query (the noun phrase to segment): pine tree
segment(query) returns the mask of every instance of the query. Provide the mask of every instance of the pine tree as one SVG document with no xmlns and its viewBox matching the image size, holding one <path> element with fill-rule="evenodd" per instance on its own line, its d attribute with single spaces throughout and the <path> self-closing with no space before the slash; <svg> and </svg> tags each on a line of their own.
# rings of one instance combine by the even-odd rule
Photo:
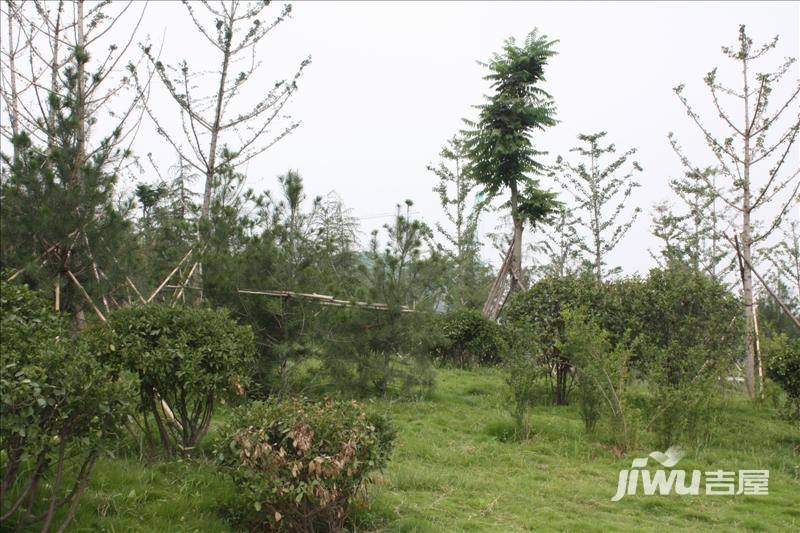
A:
<svg viewBox="0 0 800 533">
<path fill-rule="evenodd" d="M 128 155 L 116 142 L 121 132 L 117 129 L 111 137 L 100 141 L 89 158 L 84 159 L 86 133 L 79 79 L 84 70 L 74 64 L 67 67 L 63 75 L 65 87 L 57 94 L 51 94 L 49 114 L 54 120 L 50 144 L 45 147 L 33 142 L 24 130 L 13 139 L 15 156 L 2 155 L 6 166 L 0 193 L 2 200 L 2 244 L 0 248 L 0 261 L 3 266 L 24 272 L 24 277 L 35 286 L 54 288 L 57 309 L 74 313 L 79 326 L 89 299 L 103 304 L 107 313 L 109 300 L 120 287 L 119 260 L 126 255 L 126 243 L 130 243 L 132 235 L 127 220 L 127 205 L 118 206 L 114 192 L 119 165 Z M 88 62 L 88 55 L 75 52 L 75 63 Z M 103 314 L 99 307 L 94 307 L 95 312 Z"/>
<path fill-rule="evenodd" d="M 82 0 L 53 2 L 6 2 L 6 39 L 2 40 L 1 94 L 10 120 L 0 122 L 0 130 L 13 151 L 3 174 L 3 263 L 35 285 L 53 288 L 56 308 L 73 311 L 77 327 L 83 323 L 85 309 L 91 308 L 100 316 L 123 297 L 124 272 L 130 265 L 133 240 L 125 218 L 130 208 L 128 200 L 114 195 L 114 184 L 135 160 L 128 148 L 139 117 L 140 96 L 125 97 L 132 84 L 127 71 L 119 67 L 130 58 L 129 50 L 139 25 L 137 21 L 124 45 L 112 44 L 100 50 L 101 37 L 112 34 L 129 15 L 143 17 L 145 8 L 129 10 L 130 4 L 119 9 L 105 1 L 88 5 Z"/>
</svg>

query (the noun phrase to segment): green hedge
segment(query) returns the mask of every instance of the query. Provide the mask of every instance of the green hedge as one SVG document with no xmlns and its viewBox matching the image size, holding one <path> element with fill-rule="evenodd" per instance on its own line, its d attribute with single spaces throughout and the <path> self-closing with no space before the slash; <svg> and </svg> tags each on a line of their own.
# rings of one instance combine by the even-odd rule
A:
<svg viewBox="0 0 800 533">
<path fill-rule="evenodd" d="M 465 309 L 453 311 L 436 318 L 433 326 L 436 334 L 439 338 L 433 349 L 433 356 L 443 362 L 452 363 L 463 367 L 475 364 L 495 364 L 500 362 L 507 348 L 507 342 L 505 338 L 503 328 L 495 322 L 485 319 L 479 311 Z"/>
<path fill-rule="evenodd" d="M 0 458 L 3 474 L 0 490 L 1 509 L 0 524 L 4 529 L 8 522 L 20 523 L 41 522 L 41 530 L 46 531 L 56 526 L 57 511 L 65 506 L 68 510 L 58 516 L 63 528 L 69 523 L 88 481 L 104 440 L 121 430 L 131 408 L 128 399 L 134 395 L 130 380 L 122 380 L 118 366 L 100 362 L 83 335 L 76 340 L 71 337 L 66 317 L 53 313 L 51 303 L 41 294 L 21 285 L 3 283 L 0 298 L 1 329 L 0 342 L 0 399 Z"/>
<path fill-rule="evenodd" d="M 166 454 L 189 453 L 196 447 L 207 432 L 216 402 L 228 392 L 242 393 L 252 372 L 255 349 L 254 338 L 250 326 L 241 326 L 231 319 L 227 311 L 185 306 L 149 305 L 115 310 L 108 319 L 114 335 L 99 349 L 107 360 L 120 360 L 125 367 L 139 377 L 139 409 L 142 428 L 147 436 L 154 434 Z"/>
</svg>

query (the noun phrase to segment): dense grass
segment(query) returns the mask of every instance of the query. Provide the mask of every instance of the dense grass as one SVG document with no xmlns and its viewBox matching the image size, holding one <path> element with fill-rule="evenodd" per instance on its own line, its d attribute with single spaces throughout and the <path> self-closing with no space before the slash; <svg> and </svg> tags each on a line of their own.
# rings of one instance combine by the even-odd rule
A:
<svg viewBox="0 0 800 533">
<path fill-rule="evenodd" d="M 774 417 L 769 409 L 757 410 L 739 396 L 731 395 L 720 410 L 717 428 L 701 447 L 688 448 L 680 468 L 705 470 L 770 469 L 769 496 L 627 497 L 618 503 L 611 502 L 620 469 L 629 467 L 631 458 L 652 451 L 646 434 L 639 450 L 617 459 L 601 435 L 587 439 L 577 412 L 571 407 L 536 407 L 533 414 L 534 437 L 522 443 L 506 438 L 513 430 L 504 407 L 505 388 L 502 373 L 492 370 L 440 370 L 436 390 L 429 400 L 413 402 L 374 402 L 371 408 L 391 411 L 399 430 L 398 443 L 389 469 L 377 478 L 368 498 L 358 510 L 355 526 L 358 531 L 512 531 L 545 530 L 595 531 L 618 530 L 727 530 L 800 531 L 800 455 L 792 449 L 800 439 L 799 428 Z M 235 489 L 205 461 L 145 465 L 133 457 L 101 460 L 72 529 L 78 531 L 230 531 L 222 508 Z"/>
</svg>

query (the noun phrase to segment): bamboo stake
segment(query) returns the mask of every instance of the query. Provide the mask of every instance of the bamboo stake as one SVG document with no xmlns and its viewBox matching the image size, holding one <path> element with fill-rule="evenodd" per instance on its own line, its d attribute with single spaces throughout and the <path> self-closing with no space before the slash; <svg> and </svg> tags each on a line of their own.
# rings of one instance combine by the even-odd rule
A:
<svg viewBox="0 0 800 533">
<path fill-rule="evenodd" d="M 142 295 L 135 285 L 130 279 L 127 275 L 126 277 L 126 281 L 134 291 L 140 300 L 142 304 L 146 304 L 147 302 L 143 297 Z"/>
<path fill-rule="evenodd" d="M 86 245 L 87 249 L 87 253 L 91 262 L 93 271 L 96 280 L 99 285 L 101 281 L 100 277 L 100 273 L 91 250 L 88 237 L 84 232 L 84 241 Z M 101 295 L 102 300 L 106 313 L 110 313 L 110 310 L 107 299 L 105 295 Z"/>
<path fill-rule="evenodd" d="M 791 319 L 798 329 L 800 329 L 800 320 L 794 316 L 783 301 L 779 298 L 777 296 L 758 273 L 752 266 L 747 259 L 745 259 L 741 253 L 737 244 L 731 238 L 724 234 L 723 236 L 736 250 L 738 256 L 744 263 L 751 272 L 755 275 L 770 295 L 779 305 L 785 314 Z"/>
<path fill-rule="evenodd" d="M 389 304 L 381 303 L 374 303 L 336 299 L 332 296 L 313 293 L 303 293 L 281 290 L 282 291 L 268 290 L 261 291 L 240 289 L 236 292 L 244 294 L 258 295 L 285 298 L 298 298 L 316 301 L 322 305 L 338 306 L 343 307 L 358 307 L 385 311 L 390 310 Z M 400 311 L 406 313 L 416 312 L 416 309 L 411 309 L 406 306 L 400 306 Z"/>
<path fill-rule="evenodd" d="M 192 253 L 194 249 L 190 249 L 187 253 L 170 273 L 162 282 L 154 292 L 150 296 L 146 301 L 146 303 L 150 303 L 153 299 L 163 288 L 177 271 L 184 262 Z"/>
<path fill-rule="evenodd" d="M 758 305 L 754 302 L 754 320 L 755 342 L 755 349 L 757 357 L 759 380 L 759 391 L 760 399 L 764 401 L 764 377 L 762 355 L 760 345 L 760 335 L 758 323 Z"/>
<path fill-rule="evenodd" d="M 57 245 L 53 244 L 44 252 L 37 258 L 37 262 L 41 260 L 54 249 L 55 249 Z M 24 267 L 15 271 L 7 280 L 7 282 L 11 282 L 20 274 L 25 271 Z M 73 235 L 71 234 L 68 236 L 70 237 Z"/>
<path fill-rule="evenodd" d="M 191 279 L 193 274 L 199 263 L 197 260 L 193 265 L 185 279 L 184 283 L 181 284 L 180 289 L 176 294 L 173 303 L 174 306 L 179 299 L 183 296 L 184 290 L 188 284 Z"/>
<path fill-rule="evenodd" d="M 502 309 L 509 295 L 504 298 L 502 302 L 499 301 L 503 295 L 507 282 L 507 278 L 511 270 L 514 244 L 513 238 L 497 276 L 494 281 L 488 295 L 482 311 L 483 316 L 488 319 L 494 320 Z"/>
<path fill-rule="evenodd" d="M 56 312 L 60 312 L 60 286 L 61 284 L 60 273 L 58 273 L 54 285 L 55 300 L 54 304 L 54 308 Z"/>
<path fill-rule="evenodd" d="M 100 310 L 95 304 L 88 293 L 70 270 L 67 270 L 67 273 L 71 279 L 79 289 L 83 296 L 103 323 L 107 322 L 105 317 Z"/>
</svg>

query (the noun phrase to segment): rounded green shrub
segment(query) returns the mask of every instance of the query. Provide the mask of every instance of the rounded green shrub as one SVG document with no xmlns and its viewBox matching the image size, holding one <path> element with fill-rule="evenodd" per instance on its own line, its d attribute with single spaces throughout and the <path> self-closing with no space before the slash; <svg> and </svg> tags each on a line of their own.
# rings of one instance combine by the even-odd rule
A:
<svg viewBox="0 0 800 533">
<path fill-rule="evenodd" d="M 122 428 L 130 410 L 128 399 L 134 394 L 129 381 L 121 379 L 119 367 L 102 363 L 82 336 L 74 340 L 70 335 L 67 319 L 51 310 L 51 304 L 42 295 L 22 285 L 3 283 L 0 298 L 1 325 L 0 348 L 0 459 L 3 473 L 0 489 L 0 525 L 40 522 L 42 532 L 56 527 L 57 512 L 64 507 L 68 510 L 58 516 L 62 529 L 71 521 L 104 441 Z"/>
<path fill-rule="evenodd" d="M 788 414 L 792 418 L 800 421 L 800 337 L 791 338 L 785 334 L 781 334 L 772 338 L 766 343 L 765 352 L 767 359 L 767 375 L 783 389 L 789 399 Z"/>
<path fill-rule="evenodd" d="M 433 352 L 434 356 L 443 362 L 452 363 L 462 367 L 469 366 L 473 364 L 495 364 L 499 362 L 507 348 L 503 328 L 495 322 L 485 319 L 478 310 L 462 309 L 450 312 L 437 318 L 434 325 L 436 332 L 440 338 L 434 347 Z"/>
<path fill-rule="evenodd" d="M 589 276 L 580 277 L 546 277 L 538 281 L 527 290 L 514 295 L 505 310 L 505 319 L 510 329 L 524 330 L 530 338 L 532 350 L 536 355 L 553 392 L 553 404 L 560 405 L 568 403 L 573 373 L 573 368 L 567 356 L 563 354 L 559 344 L 564 340 L 565 324 L 563 310 L 583 308 L 590 317 L 597 318 L 602 327 L 606 297 L 606 286 Z"/>
<path fill-rule="evenodd" d="M 254 338 L 250 326 L 239 326 L 226 311 L 198 307 L 158 305 L 121 308 L 110 315 L 109 324 L 113 331 L 113 338 L 104 346 L 105 358 L 120 360 L 125 367 L 138 376 L 140 421 L 144 432 L 149 440 L 154 433 L 166 455 L 191 453 L 207 432 L 216 401 L 227 392 L 242 393 L 251 373 L 255 350 Z"/>
<path fill-rule="evenodd" d="M 237 521 L 253 530 L 324 531 L 340 531 L 348 520 L 355 499 L 371 480 L 371 474 L 385 466 L 390 455 L 395 433 L 386 417 L 367 414 L 356 401 L 310 401 L 303 398 L 283 401 L 254 402 L 236 409 L 226 425 L 222 427 L 216 450 L 219 463 L 232 477 L 238 489 L 236 498 L 230 510 Z"/>
</svg>

